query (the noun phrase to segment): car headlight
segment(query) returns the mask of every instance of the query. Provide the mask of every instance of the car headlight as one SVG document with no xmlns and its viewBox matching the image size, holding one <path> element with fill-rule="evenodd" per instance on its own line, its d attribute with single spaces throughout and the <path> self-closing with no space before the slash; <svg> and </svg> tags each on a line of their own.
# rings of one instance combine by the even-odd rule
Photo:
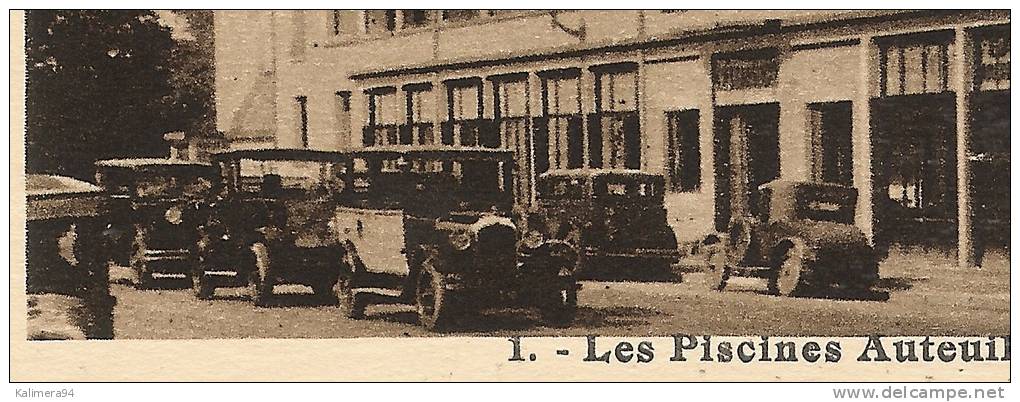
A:
<svg viewBox="0 0 1020 402">
<path fill-rule="evenodd" d="M 166 211 L 164 215 L 165 219 L 170 223 L 174 225 L 182 224 L 183 211 L 177 206 L 173 206 Z"/>
<path fill-rule="evenodd" d="M 453 248 L 457 250 L 462 251 L 468 249 L 471 245 L 473 241 L 473 236 L 469 231 L 463 230 L 458 230 L 450 233 L 450 241 Z"/>
<path fill-rule="evenodd" d="M 544 241 L 544 235 L 540 232 L 536 230 L 529 230 L 522 238 L 522 243 L 526 248 L 533 249 L 540 247 Z"/>
</svg>

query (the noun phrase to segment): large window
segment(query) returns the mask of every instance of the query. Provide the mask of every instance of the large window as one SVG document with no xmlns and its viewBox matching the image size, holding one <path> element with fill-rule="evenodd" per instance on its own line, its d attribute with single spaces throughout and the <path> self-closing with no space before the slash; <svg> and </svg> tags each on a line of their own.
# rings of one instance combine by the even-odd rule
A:
<svg viewBox="0 0 1020 402">
<path fill-rule="evenodd" d="M 515 172 L 514 192 L 520 204 L 525 205 L 530 202 L 532 177 L 530 139 L 529 96 L 528 73 L 521 73 L 495 77 L 491 77 L 493 84 L 494 111 L 495 125 L 500 136 L 499 140 L 503 148 L 511 150 L 515 153 Z"/>
<path fill-rule="evenodd" d="M 391 145 L 399 143 L 398 138 L 399 125 L 403 119 L 403 105 L 399 98 L 395 87 L 381 87 L 366 91 L 368 98 L 369 120 L 364 132 L 364 146 L 385 145 Z"/>
<path fill-rule="evenodd" d="M 434 128 L 434 121 L 436 114 L 435 105 L 436 101 L 432 91 L 432 83 L 422 83 L 418 84 L 411 84 L 403 86 L 406 96 L 406 124 L 401 131 L 400 144 L 413 144 L 422 145 L 435 143 Z"/>
<path fill-rule="evenodd" d="M 949 48 L 953 37 L 951 31 L 938 32 L 878 39 L 880 54 L 880 87 L 882 96 L 908 95 L 928 93 L 939 93 L 948 91 Z"/>
<path fill-rule="evenodd" d="M 425 27 L 431 25 L 435 20 L 435 14 L 438 12 L 434 10 L 402 10 L 402 28 L 404 29 Z"/>
<path fill-rule="evenodd" d="M 480 10 L 443 10 L 442 13 L 443 20 L 447 22 L 454 22 L 467 21 L 479 17 L 480 13 Z"/>
<path fill-rule="evenodd" d="M 452 144 L 464 146 L 478 146 L 483 145 L 495 147 L 499 145 L 494 143 L 484 136 L 497 137 L 487 130 L 482 129 L 483 120 L 482 81 L 478 78 L 469 78 L 447 81 L 448 107 L 448 122 L 444 128 L 443 139 L 443 144 Z"/>
<path fill-rule="evenodd" d="M 808 123 L 810 132 L 812 161 L 811 168 L 812 177 L 813 181 L 836 183 L 849 186 L 853 184 L 852 147 L 852 103 L 848 101 L 808 104 Z"/>
<path fill-rule="evenodd" d="M 589 125 L 588 142 L 588 163 L 591 168 L 619 168 L 640 169 L 640 131 L 637 107 L 638 97 L 638 82 L 637 65 L 632 63 L 592 68 L 596 74 L 595 87 L 595 112 Z"/>
<path fill-rule="evenodd" d="M 692 192 L 700 190 L 701 178 L 700 125 L 699 121 L 700 117 L 697 109 L 667 112 L 666 119 L 668 132 L 667 143 L 667 173 L 666 177 L 668 190 L 672 192 Z"/>
<path fill-rule="evenodd" d="M 382 34 L 391 33 L 396 30 L 396 10 L 366 10 L 364 23 L 365 27 L 365 32 L 368 34 Z"/>
<path fill-rule="evenodd" d="M 536 134 L 535 147 L 536 171 L 540 173 L 550 169 L 574 169 L 583 167 L 583 129 L 582 125 L 580 73 L 580 69 L 569 69 L 543 73 L 542 83 L 543 121 Z"/>
</svg>

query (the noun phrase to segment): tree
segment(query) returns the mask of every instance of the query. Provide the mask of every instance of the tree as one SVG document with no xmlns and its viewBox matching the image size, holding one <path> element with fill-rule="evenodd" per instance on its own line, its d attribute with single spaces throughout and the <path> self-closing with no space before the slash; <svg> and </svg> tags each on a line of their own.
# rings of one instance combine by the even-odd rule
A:
<svg viewBox="0 0 1020 402">
<path fill-rule="evenodd" d="M 192 137 L 209 137 L 218 135 L 215 124 L 216 117 L 214 92 L 215 84 L 215 57 L 213 11 L 192 11 L 174 11 L 173 13 L 183 19 L 186 25 L 172 28 L 178 33 L 174 35 L 175 43 L 170 55 L 170 85 L 172 89 L 171 98 L 165 102 L 172 112 L 178 130 L 183 131 Z"/>
<path fill-rule="evenodd" d="M 92 164 L 97 159 L 117 157 L 166 155 L 167 148 L 161 134 L 181 124 L 172 124 L 179 112 L 165 106 L 175 103 L 168 64 L 174 45 L 170 29 L 160 24 L 156 13 L 149 11 L 84 11 L 39 10 L 26 12 L 26 53 L 27 63 L 26 92 L 26 169 L 31 172 L 48 172 L 90 179 L 94 171 Z"/>
</svg>

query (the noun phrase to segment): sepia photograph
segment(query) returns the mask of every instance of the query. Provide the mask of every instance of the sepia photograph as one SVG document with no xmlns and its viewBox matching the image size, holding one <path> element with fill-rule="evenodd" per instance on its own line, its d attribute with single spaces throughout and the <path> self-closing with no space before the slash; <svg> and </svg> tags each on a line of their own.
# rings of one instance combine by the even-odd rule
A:
<svg viewBox="0 0 1020 402">
<path fill-rule="evenodd" d="M 985 370 L 968 381 L 1010 381 L 1010 10 L 517 10 L 503 9 L 117 10 L 52 9 L 11 12 L 11 85 L 23 88 L 23 127 L 16 129 L 12 102 L 12 161 L 12 211 L 21 221 L 21 246 L 12 248 L 11 278 L 11 343 L 34 349 L 116 350 L 121 341 L 167 341 L 164 346 L 288 339 L 294 345 L 386 344 L 403 339 L 412 345 L 471 338 L 496 344 L 491 364 L 560 359 L 582 368 L 596 363 L 751 362 L 766 372 L 772 359 L 818 365 L 883 360 L 932 365 L 977 361 Z M 807 380 L 830 377 L 754 375 L 716 376 L 708 381 Z M 887 381 L 887 366 L 869 366 L 861 381 Z M 292 380 L 350 381 L 352 377 L 295 376 Z M 531 338 L 560 343 L 532 354 Z M 370 381 L 410 379 L 381 373 Z M 479 380 L 462 372 L 444 380 Z M 570 381 L 563 373 L 536 381 Z M 656 381 L 692 381 L 663 374 Z M 252 381 L 225 374 L 219 380 Z"/>
</svg>

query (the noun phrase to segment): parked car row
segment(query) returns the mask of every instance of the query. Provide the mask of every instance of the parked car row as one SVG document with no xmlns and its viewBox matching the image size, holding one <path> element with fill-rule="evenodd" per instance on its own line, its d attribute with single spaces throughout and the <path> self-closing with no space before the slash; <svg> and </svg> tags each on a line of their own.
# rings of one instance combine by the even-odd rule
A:
<svg viewBox="0 0 1020 402">
<path fill-rule="evenodd" d="M 315 297 L 338 302 L 347 316 L 361 319 L 371 304 L 397 303 L 415 305 L 421 324 L 431 328 L 449 327 L 483 309 L 509 306 L 533 308 L 548 324 L 569 325 L 577 306 L 578 276 L 631 258 L 637 263 L 618 265 L 631 270 L 666 269 L 679 259 L 675 236 L 667 226 L 662 201 L 662 177 L 637 171 L 550 172 L 540 177 L 537 203 L 529 206 L 515 205 L 512 152 L 485 148 L 411 147 L 375 147 L 339 152 L 292 149 L 233 150 L 213 154 L 210 163 L 160 159 L 122 159 L 97 162 L 97 183 L 107 188 L 113 213 L 106 234 L 110 241 L 110 260 L 131 266 L 139 288 L 159 286 L 161 282 L 190 280 L 198 298 L 215 298 L 216 288 L 247 287 L 257 305 L 271 304 L 274 285 L 299 284 L 312 288 Z"/>
<path fill-rule="evenodd" d="M 88 295 L 104 308 L 110 307 L 108 286 L 93 285 L 109 275 L 103 260 L 131 267 L 139 288 L 159 287 L 165 281 L 189 282 L 200 299 L 214 298 L 218 288 L 245 287 L 256 305 L 271 305 L 276 284 L 307 285 L 322 302 L 338 303 L 347 318 L 362 319 L 371 304 L 405 304 L 415 306 L 420 324 L 433 329 L 451 328 L 488 308 L 523 307 L 534 309 L 549 325 L 567 325 L 574 319 L 581 276 L 625 278 L 666 271 L 680 260 L 675 234 L 666 223 L 662 176 L 634 170 L 578 170 L 545 172 L 537 179 L 535 203 L 516 205 L 512 152 L 486 148 L 417 147 L 400 146 L 331 152 L 302 149 L 231 150 L 212 154 L 211 163 L 165 159 L 117 159 L 96 162 L 98 187 L 67 192 L 64 215 L 41 206 L 55 195 L 30 193 L 30 217 L 30 259 L 30 291 L 44 292 L 39 266 L 54 274 L 57 258 L 32 257 L 47 255 L 69 261 L 66 249 L 52 250 L 54 244 L 80 251 L 85 243 L 104 255 L 89 255 L 89 274 L 78 278 L 86 284 L 62 292 L 68 295 Z M 732 275 L 765 277 L 773 294 L 796 295 L 823 288 L 867 289 L 877 278 L 877 257 L 854 224 L 855 189 L 832 184 L 775 182 L 761 186 L 753 212 L 734 217 L 727 233 L 709 236 L 702 245 L 708 260 L 702 282 L 706 289 L 722 290 Z M 97 326 L 105 326 L 104 314 L 90 313 Z M 76 197 L 95 203 L 91 209 L 70 201 Z M 103 236 L 74 235 L 85 229 Z"/>
</svg>

